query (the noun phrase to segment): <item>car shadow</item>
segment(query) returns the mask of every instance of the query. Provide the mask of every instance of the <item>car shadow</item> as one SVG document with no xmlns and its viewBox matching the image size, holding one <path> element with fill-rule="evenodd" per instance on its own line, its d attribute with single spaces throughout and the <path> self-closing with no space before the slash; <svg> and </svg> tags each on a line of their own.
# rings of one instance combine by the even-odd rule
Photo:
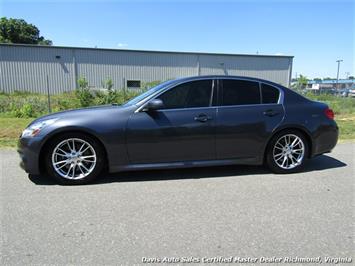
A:
<svg viewBox="0 0 355 266">
<path fill-rule="evenodd" d="M 151 181 L 176 180 L 210 178 L 234 176 L 259 175 L 268 175 L 273 174 L 266 167 L 262 166 L 229 165 L 231 166 L 224 166 L 204 167 L 180 169 L 145 170 L 133 171 L 110 174 L 105 174 L 100 177 L 90 185 L 118 182 L 140 182 Z M 327 155 L 321 155 L 305 162 L 305 165 L 302 171 L 303 173 L 308 172 L 325 170 L 334 168 L 345 167 L 345 163 Z M 46 176 L 40 175 L 29 175 L 29 179 L 34 183 L 38 185 L 55 185 L 56 183 Z"/>
<path fill-rule="evenodd" d="M 322 155 L 318 156 L 306 161 L 303 169 L 302 172 L 308 172 L 325 170 L 334 168 L 338 168 L 347 166 L 347 164 L 341 161 L 330 156 L 326 155 Z"/>
</svg>

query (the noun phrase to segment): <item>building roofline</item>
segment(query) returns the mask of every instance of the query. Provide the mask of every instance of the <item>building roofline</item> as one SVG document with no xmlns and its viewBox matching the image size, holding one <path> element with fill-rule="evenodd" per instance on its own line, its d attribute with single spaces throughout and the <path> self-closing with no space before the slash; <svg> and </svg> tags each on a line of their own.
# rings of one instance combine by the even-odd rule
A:
<svg viewBox="0 0 355 266">
<path fill-rule="evenodd" d="M 315 80 L 311 80 L 306 83 L 309 84 L 328 84 L 345 83 L 355 83 L 355 80 L 349 79 L 339 79 L 338 81 L 335 79 L 331 79 L 333 80 L 321 80 L 319 81 Z"/>
<path fill-rule="evenodd" d="M 0 43 L 0 46 L 21 47 L 25 47 L 46 48 L 50 48 L 71 49 L 90 50 L 109 51 L 113 51 L 132 52 L 155 53 L 181 54 L 186 54 L 205 55 L 228 56 L 244 56 L 265 57 L 288 58 L 292 58 L 295 56 L 283 55 L 271 55 L 249 54 L 243 54 L 223 53 L 219 53 L 197 52 L 175 51 L 163 51 L 147 50 L 125 49 L 103 48 L 80 47 L 62 46 L 50 46 L 46 45 L 24 44 L 18 44 Z"/>
</svg>

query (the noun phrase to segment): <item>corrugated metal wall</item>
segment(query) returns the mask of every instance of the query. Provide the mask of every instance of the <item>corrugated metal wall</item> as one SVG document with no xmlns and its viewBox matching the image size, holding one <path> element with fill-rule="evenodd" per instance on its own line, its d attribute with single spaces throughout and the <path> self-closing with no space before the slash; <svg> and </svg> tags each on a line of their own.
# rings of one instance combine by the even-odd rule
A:
<svg viewBox="0 0 355 266">
<path fill-rule="evenodd" d="M 72 56 L 72 51 L 68 49 L 63 49 L 57 48 L 53 49 L 49 48 L 26 47 L 14 46 L 0 46 L 0 91 L 9 92 L 16 90 L 22 91 L 45 92 L 49 86 L 51 93 L 57 93 L 63 91 L 72 89 L 75 81 L 73 69 Z M 54 58 L 57 54 L 61 56 L 60 60 Z"/>
<path fill-rule="evenodd" d="M 230 56 L 202 55 L 200 57 L 201 75 L 211 74 L 222 75 L 233 75 L 255 77 L 273 81 L 288 87 L 289 84 L 289 80 L 292 64 L 292 58 L 285 57 L 241 56 Z"/>
<path fill-rule="evenodd" d="M 292 57 L 278 56 L 227 55 L 196 53 L 180 53 L 99 49 L 33 46 L 21 45 L 6 45 L 0 44 L 0 91 L 6 92 L 21 91 L 46 92 L 49 87 L 50 93 L 56 93 L 73 90 L 76 86 L 76 79 L 83 75 L 88 81 L 90 86 L 98 88 L 102 87 L 102 82 L 108 78 L 112 78 L 115 89 L 121 89 L 125 84 L 127 80 L 139 80 L 143 82 L 160 81 L 181 77 L 212 74 L 222 74 L 247 76 L 263 78 L 288 86 L 292 65 Z"/>
</svg>

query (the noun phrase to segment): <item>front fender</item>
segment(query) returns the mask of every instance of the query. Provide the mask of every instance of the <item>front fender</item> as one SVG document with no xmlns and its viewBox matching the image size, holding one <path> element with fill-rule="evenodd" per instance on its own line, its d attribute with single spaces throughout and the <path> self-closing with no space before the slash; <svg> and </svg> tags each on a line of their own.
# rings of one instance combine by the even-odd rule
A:
<svg viewBox="0 0 355 266">
<path fill-rule="evenodd" d="M 40 134 L 42 139 L 39 149 L 42 154 L 46 144 L 54 137 L 66 132 L 80 132 L 86 134 L 88 134 L 98 140 L 102 145 L 106 153 L 107 157 L 109 171 L 117 165 L 124 165 L 128 163 L 128 160 L 124 133 L 125 131 L 125 121 L 118 119 L 99 119 L 95 121 L 91 121 L 90 119 L 78 119 L 75 118 L 71 119 L 60 119 L 53 124 L 44 129 Z"/>
</svg>

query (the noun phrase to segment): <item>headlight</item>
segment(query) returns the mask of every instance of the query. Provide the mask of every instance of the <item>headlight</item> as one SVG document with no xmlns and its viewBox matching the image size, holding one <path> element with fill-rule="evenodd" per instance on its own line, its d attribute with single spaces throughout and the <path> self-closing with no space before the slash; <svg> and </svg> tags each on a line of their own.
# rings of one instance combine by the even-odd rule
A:
<svg viewBox="0 0 355 266">
<path fill-rule="evenodd" d="M 30 126 L 23 131 L 21 137 L 32 137 L 38 135 L 43 128 L 55 122 L 58 119 L 48 119 L 50 120 L 46 120 L 38 122 L 35 123 Z"/>
</svg>

